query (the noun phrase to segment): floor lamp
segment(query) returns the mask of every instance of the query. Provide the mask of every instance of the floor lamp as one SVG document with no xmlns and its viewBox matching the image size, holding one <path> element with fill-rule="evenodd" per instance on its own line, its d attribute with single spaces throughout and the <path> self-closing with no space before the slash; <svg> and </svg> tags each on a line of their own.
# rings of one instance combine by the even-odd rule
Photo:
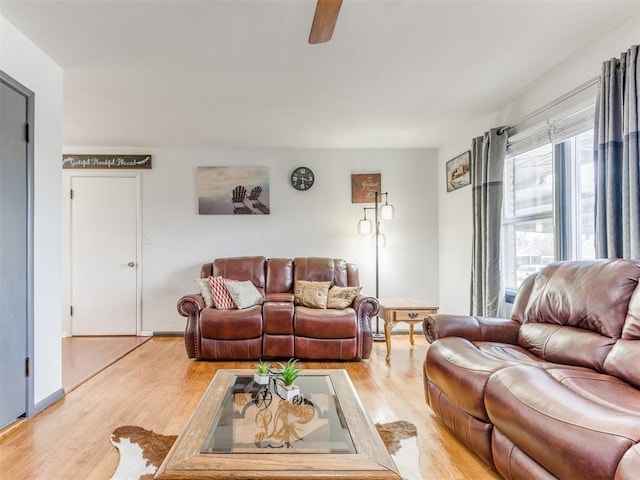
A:
<svg viewBox="0 0 640 480">
<path fill-rule="evenodd" d="M 374 192 L 374 207 L 364 207 L 364 217 L 358 223 L 358 232 L 361 234 L 367 234 L 374 233 L 372 238 L 375 249 L 375 297 L 379 298 L 379 249 L 385 247 L 386 243 L 386 237 L 380 231 L 380 220 L 385 220 L 393 218 L 394 210 L 393 206 L 388 204 L 387 193 Z M 376 329 L 373 335 L 373 341 L 381 341 L 385 340 L 385 334 L 379 330 L 379 317 L 376 315 Z M 370 219 L 367 218 L 367 210 L 374 210 L 374 219 L 373 226 Z M 379 200 L 384 196 L 384 205 L 379 205 Z"/>
</svg>

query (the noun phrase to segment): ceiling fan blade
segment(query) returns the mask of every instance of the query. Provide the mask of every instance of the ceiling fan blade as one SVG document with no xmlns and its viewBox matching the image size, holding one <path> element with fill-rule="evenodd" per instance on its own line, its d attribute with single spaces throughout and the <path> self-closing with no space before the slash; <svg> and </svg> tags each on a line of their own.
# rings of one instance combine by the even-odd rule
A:
<svg viewBox="0 0 640 480">
<path fill-rule="evenodd" d="M 331 39 L 337 20 L 340 9 L 342 4 L 342 0 L 318 0 L 311 29 L 310 35 L 308 40 L 310 44 L 315 44 L 327 42 Z"/>
</svg>

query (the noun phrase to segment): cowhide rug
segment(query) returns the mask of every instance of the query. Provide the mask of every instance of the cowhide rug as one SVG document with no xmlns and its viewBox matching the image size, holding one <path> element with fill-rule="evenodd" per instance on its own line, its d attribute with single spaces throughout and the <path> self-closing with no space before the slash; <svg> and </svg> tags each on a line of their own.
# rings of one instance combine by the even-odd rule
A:
<svg viewBox="0 0 640 480">
<path fill-rule="evenodd" d="M 383 424 L 378 423 L 375 425 L 387 449 L 404 480 L 423 480 L 420 470 L 419 453 L 417 443 L 417 427 L 408 421 L 395 421 Z"/>
<path fill-rule="evenodd" d="M 111 442 L 118 450 L 120 454 L 120 462 L 111 480 L 151 480 L 178 436 L 173 435 L 167 436 L 156 433 L 137 426 L 121 426 L 114 430 L 110 438 Z"/>
<path fill-rule="evenodd" d="M 121 426 L 114 430 L 110 437 L 111 443 L 119 450 L 120 458 L 118 466 L 111 480 L 151 480 L 176 439 L 176 435 L 163 435 L 135 426 Z M 423 480 L 420 473 L 419 454 L 417 444 L 417 428 L 412 424 L 405 421 L 396 421 L 388 423 L 375 425 L 381 437 L 404 480 Z"/>
</svg>

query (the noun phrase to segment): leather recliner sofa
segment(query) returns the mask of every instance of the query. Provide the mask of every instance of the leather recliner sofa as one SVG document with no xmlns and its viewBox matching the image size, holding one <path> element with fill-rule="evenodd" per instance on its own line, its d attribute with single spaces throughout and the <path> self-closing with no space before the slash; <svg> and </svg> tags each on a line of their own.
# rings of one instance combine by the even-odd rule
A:
<svg viewBox="0 0 640 480">
<path fill-rule="evenodd" d="M 507 479 L 640 479 L 640 352 L 640 261 L 614 259 L 550 264 L 524 281 L 515 298 L 511 319 L 506 319 L 438 314 L 426 318 L 423 325 L 429 345 L 424 365 L 425 397 L 432 410 L 464 444 Z"/>
<path fill-rule="evenodd" d="M 178 301 L 178 312 L 187 319 L 184 339 L 188 357 L 200 360 L 241 360 L 267 358 L 284 358 L 350 360 L 370 358 L 372 346 L 370 318 L 379 312 L 378 299 L 358 294 L 348 308 L 338 309 L 309 307 L 295 304 L 293 291 L 296 281 L 327 282 L 340 287 L 359 287 L 359 274 L 356 266 L 341 259 L 311 257 L 290 259 L 255 256 L 218 259 L 201 267 L 201 278 L 222 277 L 230 280 L 251 281 L 264 298 L 264 303 L 243 309 L 221 310 L 206 306 L 202 294 L 188 294 Z"/>
</svg>

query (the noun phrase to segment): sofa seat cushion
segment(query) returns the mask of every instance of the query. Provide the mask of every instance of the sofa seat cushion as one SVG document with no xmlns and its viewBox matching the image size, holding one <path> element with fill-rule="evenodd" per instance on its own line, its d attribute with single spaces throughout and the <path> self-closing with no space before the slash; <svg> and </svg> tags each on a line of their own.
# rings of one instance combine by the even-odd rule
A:
<svg viewBox="0 0 640 480">
<path fill-rule="evenodd" d="M 428 350 L 425 365 L 425 372 L 430 382 L 434 383 L 452 402 L 471 415 L 484 421 L 489 421 L 484 404 L 484 395 L 487 382 L 491 374 L 507 366 L 525 363 L 533 365 L 541 365 L 548 364 L 524 349 L 515 345 L 491 342 L 473 342 L 460 337 L 445 337 L 431 344 Z"/>
<path fill-rule="evenodd" d="M 295 307 L 295 324 L 294 328 L 296 337 L 305 337 L 321 339 L 338 339 L 353 338 L 357 336 L 357 317 L 354 309 L 348 308 L 340 310 L 332 309 L 317 309 L 300 306 Z"/>
<path fill-rule="evenodd" d="M 589 380 L 564 384 L 554 377 L 553 371 L 529 366 L 511 366 L 495 372 L 488 381 L 485 396 L 485 404 L 490 420 L 499 431 L 528 456 L 556 477 L 567 479 L 611 479 L 615 477 L 619 461 L 640 439 L 640 416 L 626 412 L 605 403 L 604 398 L 612 399 L 609 393 L 597 393 L 598 389 L 622 392 L 617 382 L 609 383 L 593 378 L 589 387 Z M 589 397 L 583 395 L 586 391 L 590 392 Z M 562 376 L 559 369 L 555 374 Z M 623 394 L 632 395 L 628 390 Z M 570 374 L 577 370 L 570 369 Z"/>
<path fill-rule="evenodd" d="M 200 323 L 200 333 L 203 338 L 227 340 L 239 340 L 257 338 L 262 336 L 262 305 L 256 305 L 256 306 L 241 310 L 221 310 L 206 308 L 201 312 Z"/>
<path fill-rule="evenodd" d="M 640 390 L 636 389 L 619 378 L 605 374 L 601 374 L 588 369 L 568 368 L 559 367 L 548 370 L 549 374 L 564 386 L 582 397 L 607 408 L 623 413 L 640 417 Z"/>
</svg>

